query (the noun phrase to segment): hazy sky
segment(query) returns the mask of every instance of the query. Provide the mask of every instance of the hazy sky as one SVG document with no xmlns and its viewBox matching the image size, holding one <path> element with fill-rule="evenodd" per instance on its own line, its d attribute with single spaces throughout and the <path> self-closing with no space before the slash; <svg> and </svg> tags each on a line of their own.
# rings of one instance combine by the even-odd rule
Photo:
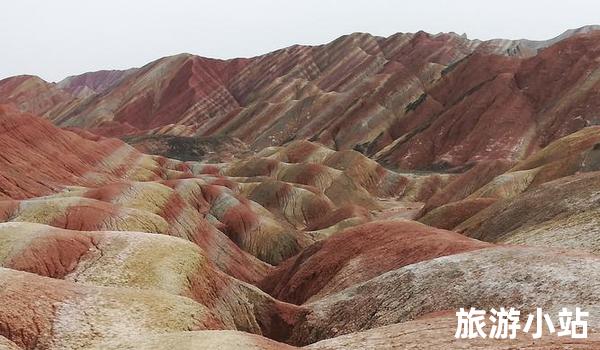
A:
<svg viewBox="0 0 600 350">
<path fill-rule="evenodd" d="M 0 4 L 0 78 L 20 74 L 34 74 L 51 81 L 57 81 L 69 75 L 100 69 L 120 69 L 139 66 L 164 56 L 185 52 L 212 57 L 227 58 L 257 55 L 294 44 L 318 44 L 327 42 L 343 34 L 359 31 L 385 36 L 398 32 L 414 32 L 422 29 L 432 33 L 453 31 L 461 34 L 466 32 L 471 39 L 510 38 L 549 39 L 568 29 L 590 24 L 600 24 L 600 0 L 543 1 L 517 0 L 488 1 L 480 0 L 420 0 L 402 1 L 380 0 L 302 0 L 292 1 L 274 0 L 202 1 L 180 0 L 157 1 L 153 0 L 109 0 L 95 1 L 73 0 L 2 0 Z"/>
</svg>

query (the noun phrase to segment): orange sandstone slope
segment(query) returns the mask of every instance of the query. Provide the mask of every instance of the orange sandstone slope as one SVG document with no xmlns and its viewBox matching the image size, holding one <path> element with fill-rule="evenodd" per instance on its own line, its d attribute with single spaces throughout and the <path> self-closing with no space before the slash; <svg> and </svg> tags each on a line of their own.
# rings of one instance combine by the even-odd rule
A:
<svg viewBox="0 0 600 350">
<path fill-rule="evenodd" d="M 97 142 L 89 141 L 70 132 L 58 129 L 48 121 L 29 114 L 24 114 L 10 106 L 0 104 L 0 141 L 2 170 L 0 174 L 0 198 L 22 199 L 50 194 L 68 185 L 89 185 L 113 181 L 120 177 L 135 177 L 141 179 L 160 179 L 160 173 L 143 167 L 142 155 L 123 142 L 113 139 L 108 139 Z"/>
</svg>

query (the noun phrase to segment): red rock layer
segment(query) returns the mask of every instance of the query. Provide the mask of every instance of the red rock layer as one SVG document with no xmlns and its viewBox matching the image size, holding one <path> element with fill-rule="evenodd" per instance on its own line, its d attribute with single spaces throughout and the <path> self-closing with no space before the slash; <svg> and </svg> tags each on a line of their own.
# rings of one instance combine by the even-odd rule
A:
<svg viewBox="0 0 600 350">
<path fill-rule="evenodd" d="M 442 256 L 489 247 L 490 245 L 447 231 L 435 229 L 412 221 L 376 221 L 348 229 L 307 248 L 298 255 L 282 264 L 260 283 L 261 288 L 278 299 L 292 303 L 299 304 L 338 292 L 352 285 L 356 285 L 389 271 L 408 265 Z"/>
<path fill-rule="evenodd" d="M 596 72 L 600 55 L 599 32 L 594 32 L 562 41 L 542 51 L 536 56 L 524 59 L 474 54 L 455 64 L 434 86 L 427 90 L 417 105 L 391 126 L 389 138 L 399 141 L 379 154 L 378 158 L 386 164 L 406 168 L 449 168 L 487 160 L 500 159 L 517 160 L 529 155 L 554 140 L 597 122 L 599 81 L 600 76 Z"/>
</svg>

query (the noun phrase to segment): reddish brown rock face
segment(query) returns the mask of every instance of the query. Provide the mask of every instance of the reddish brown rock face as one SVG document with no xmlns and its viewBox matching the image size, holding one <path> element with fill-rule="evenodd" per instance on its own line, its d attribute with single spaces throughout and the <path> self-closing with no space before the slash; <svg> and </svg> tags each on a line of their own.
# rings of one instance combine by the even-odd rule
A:
<svg viewBox="0 0 600 350">
<path fill-rule="evenodd" d="M 454 179 L 446 186 L 442 190 L 438 191 L 427 200 L 421 211 L 420 216 L 427 214 L 431 210 L 452 202 L 463 200 L 487 184 L 497 176 L 508 170 L 514 163 L 502 161 L 492 161 L 490 162 L 483 162 L 477 165 L 465 172 L 461 174 Z"/>
<path fill-rule="evenodd" d="M 73 96 L 67 92 L 62 90 L 54 85 L 46 82 L 40 78 L 33 76 L 24 76 L 26 75 L 4 79 L 0 81 L 0 104 L 11 104 L 20 110 L 29 112 L 38 115 L 49 115 L 54 108 L 59 108 L 64 107 L 73 101 Z"/>
<path fill-rule="evenodd" d="M 85 254 L 95 246 L 93 239 L 85 235 L 76 235 L 61 232 L 53 235 L 43 235 L 33 238 L 26 247 L 21 249 L 17 254 L 13 254 L 12 258 L 4 263 L 4 266 L 11 269 L 34 273 L 38 275 L 61 279 L 70 273 L 75 269 L 83 255 Z"/>
<path fill-rule="evenodd" d="M 451 34 L 399 34 L 384 38 L 356 33 L 320 46 L 294 46 L 252 59 L 219 60 L 187 55 L 163 58 L 136 70 L 87 72 L 52 85 L 29 75 L 0 80 L 0 349 L 300 349 L 426 348 L 471 349 L 599 349 L 600 295 L 596 283 L 600 269 L 600 164 L 599 91 L 600 33 L 591 27 L 569 32 L 548 42 L 497 40 L 482 42 Z M 455 311 L 460 308 L 516 307 L 524 315 L 539 307 L 553 314 L 563 307 L 580 307 L 589 312 L 589 338 L 582 341 L 553 336 L 533 341 L 526 334 L 514 340 L 455 339 Z"/>
<path fill-rule="evenodd" d="M 408 123 L 400 119 L 393 131 L 392 138 L 400 137 L 418 128 L 423 129 L 378 157 L 386 164 L 409 168 L 452 167 L 493 159 L 518 160 L 532 153 L 552 141 L 597 122 L 597 81 L 594 72 L 597 68 L 598 44 L 599 33 L 591 33 L 560 42 L 544 50 L 538 55 L 525 60 L 475 54 L 457 63 L 427 94 L 424 101 L 429 103 L 421 103 L 404 119 L 411 119 Z"/>
<path fill-rule="evenodd" d="M 451 230 L 480 211 L 486 208 L 496 202 L 497 198 L 471 198 L 457 201 L 441 206 L 432 210 L 428 213 L 420 218 L 419 221 L 427 225 L 439 228 Z"/>
<path fill-rule="evenodd" d="M 302 304 L 309 300 L 317 300 L 327 295 L 333 294 L 352 285 L 356 285 L 389 271 L 408 265 L 442 256 L 489 247 L 490 245 L 474 240 L 468 239 L 455 233 L 436 229 L 410 221 L 380 221 L 361 225 L 341 232 L 308 248 L 296 257 L 286 261 L 260 283 L 261 288 L 280 300 L 296 304 Z"/>
</svg>

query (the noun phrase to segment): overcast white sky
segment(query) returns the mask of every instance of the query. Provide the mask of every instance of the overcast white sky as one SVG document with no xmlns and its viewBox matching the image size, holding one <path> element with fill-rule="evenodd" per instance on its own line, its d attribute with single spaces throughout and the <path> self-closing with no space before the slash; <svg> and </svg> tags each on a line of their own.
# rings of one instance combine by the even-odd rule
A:
<svg viewBox="0 0 600 350">
<path fill-rule="evenodd" d="M 414 32 L 422 29 L 432 33 L 453 31 L 474 38 L 487 39 L 500 37 L 507 38 L 549 39 L 568 29 L 590 24 L 600 24 L 600 0 L 543 1 L 519 0 L 486 1 L 482 0 L 413 0 L 409 1 L 375 0 L 304 0 L 300 1 L 266 0 L 211 1 L 173 0 L 110 0 L 94 1 L 72 0 L 1 0 L 0 5 L 0 78 L 20 74 L 36 74 L 49 81 L 56 81 L 70 75 L 101 69 L 120 69 L 139 66 L 164 56 L 185 52 L 211 57 L 224 58 L 253 56 L 294 44 L 318 44 L 327 42 L 343 34 L 359 31 L 385 36 L 398 32 Z"/>
</svg>

